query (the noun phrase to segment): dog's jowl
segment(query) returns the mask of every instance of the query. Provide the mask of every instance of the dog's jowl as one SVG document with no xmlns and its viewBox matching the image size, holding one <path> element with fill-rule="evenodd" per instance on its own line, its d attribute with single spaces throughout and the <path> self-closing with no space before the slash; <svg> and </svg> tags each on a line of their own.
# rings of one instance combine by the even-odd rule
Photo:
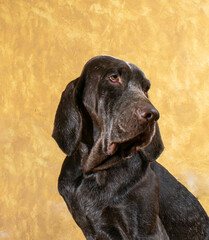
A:
<svg viewBox="0 0 209 240">
<path fill-rule="evenodd" d="M 80 77 L 69 83 L 62 94 L 55 118 L 53 136 L 61 149 L 67 156 L 64 161 L 59 179 L 58 188 L 68 207 L 74 219 L 88 240 L 164 240 L 168 239 L 179 240 L 205 240 L 209 238 L 209 225 L 208 216 L 196 198 L 162 166 L 155 161 L 164 149 L 157 121 L 160 116 L 158 111 L 148 98 L 148 92 L 150 88 L 150 82 L 141 70 L 133 64 L 110 56 L 97 56 L 88 61 L 84 67 Z"/>
</svg>

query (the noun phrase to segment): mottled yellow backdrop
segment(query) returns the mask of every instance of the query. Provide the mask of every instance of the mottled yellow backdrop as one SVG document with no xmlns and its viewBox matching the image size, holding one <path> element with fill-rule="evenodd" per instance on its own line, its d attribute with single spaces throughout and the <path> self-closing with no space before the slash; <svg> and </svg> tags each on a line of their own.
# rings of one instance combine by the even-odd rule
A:
<svg viewBox="0 0 209 240">
<path fill-rule="evenodd" d="M 79 240 L 84 239 L 82 233 L 72 219 L 63 200 L 59 195 L 57 189 L 57 181 L 64 155 L 51 137 L 54 116 L 62 91 L 68 82 L 78 77 L 86 61 L 95 55 L 106 54 L 121 58 L 138 65 L 145 73 L 152 83 L 150 98 L 161 114 L 160 127 L 165 146 L 165 150 L 159 161 L 197 196 L 205 209 L 209 212 L 209 145 L 208 137 L 209 133 L 209 79 L 209 2 L 205 0 L 180 1 L 156 0 L 100 0 L 96 1 L 90 0 L 1 0 L 0 5 L 0 168 L 0 239 L 11 240 Z"/>
</svg>

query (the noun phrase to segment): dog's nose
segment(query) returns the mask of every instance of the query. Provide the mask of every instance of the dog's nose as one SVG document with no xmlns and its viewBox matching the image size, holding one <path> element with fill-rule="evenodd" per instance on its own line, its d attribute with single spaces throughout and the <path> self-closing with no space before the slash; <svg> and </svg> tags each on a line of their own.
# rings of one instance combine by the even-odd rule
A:
<svg viewBox="0 0 209 240">
<path fill-rule="evenodd" d="M 138 112 L 141 118 L 145 119 L 150 122 L 153 121 L 157 121 L 159 118 L 159 112 L 153 107 L 149 107 L 151 108 L 147 108 L 139 109 Z"/>
</svg>

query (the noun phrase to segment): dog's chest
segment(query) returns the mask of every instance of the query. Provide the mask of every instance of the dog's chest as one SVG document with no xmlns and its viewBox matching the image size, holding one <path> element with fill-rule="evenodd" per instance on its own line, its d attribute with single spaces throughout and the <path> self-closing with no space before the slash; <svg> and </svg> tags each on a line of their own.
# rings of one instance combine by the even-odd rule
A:
<svg viewBox="0 0 209 240">
<path fill-rule="evenodd" d="M 94 235 L 98 229 L 106 231 L 111 227 L 112 228 L 111 232 L 118 232 L 118 238 L 112 238 L 115 239 L 142 239 L 135 236 L 150 235 L 155 235 L 156 231 L 158 212 L 158 182 L 156 176 L 149 166 L 143 172 L 139 159 L 135 158 L 130 162 L 124 163 L 108 172 L 102 172 L 98 174 L 93 174 L 83 178 L 78 181 L 77 177 L 75 182 L 69 179 L 63 185 L 63 196 L 74 218 L 81 229 L 89 229 L 85 234 Z M 132 236 L 131 238 L 127 238 L 126 236 Z"/>
<path fill-rule="evenodd" d="M 128 164 L 121 165 L 124 167 L 119 167 L 105 172 L 103 171 L 97 173 L 84 178 L 81 184 L 77 190 L 79 201 L 83 202 L 82 206 L 93 207 L 98 205 L 102 208 L 108 206 L 115 206 L 119 205 L 132 195 L 136 195 L 134 199 L 138 198 L 137 193 L 141 191 L 145 186 L 147 181 L 150 181 L 151 176 L 147 173 L 141 173 L 138 164 L 135 165 L 135 168 Z"/>
<path fill-rule="evenodd" d="M 155 175 L 147 169 L 147 173 L 142 177 L 139 172 L 133 171 L 131 175 L 118 172 L 118 177 L 108 178 L 108 182 L 103 186 L 99 186 L 96 181 L 96 178 L 90 178 L 83 182 L 77 194 L 74 204 L 77 205 L 76 211 L 79 209 L 82 213 L 82 217 L 88 216 L 89 220 L 97 225 L 104 224 L 114 226 L 118 226 L 125 229 L 122 231 L 128 232 L 135 231 L 132 229 L 140 229 L 142 232 L 149 231 L 150 226 L 156 221 L 156 214 L 158 214 L 157 190 L 157 185 Z"/>
</svg>

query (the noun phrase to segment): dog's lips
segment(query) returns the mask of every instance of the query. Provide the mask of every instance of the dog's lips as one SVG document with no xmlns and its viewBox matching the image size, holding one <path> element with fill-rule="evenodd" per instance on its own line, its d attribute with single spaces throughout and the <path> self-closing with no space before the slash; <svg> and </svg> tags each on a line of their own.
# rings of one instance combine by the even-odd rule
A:
<svg viewBox="0 0 209 240">
<path fill-rule="evenodd" d="M 108 147 L 108 152 L 109 154 L 113 154 L 117 151 L 118 143 L 111 142 Z"/>
<path fill-rule="evenodd" d="M 139 151 L 145 147 L 149 144 L 151 137 L 152 139 L 153 132 L 151 129 L 151 127 L 147 127 L 147 128 L 136 136 L 130 139 L 128 139 L 118 142 L 111 141 L 109 145 L 108 146 L 108 151 L 109 155 L 112 155 L 118 153 L 123 157 L 127 157 L 132 156 L 135 152 Z"/>
</svg>

